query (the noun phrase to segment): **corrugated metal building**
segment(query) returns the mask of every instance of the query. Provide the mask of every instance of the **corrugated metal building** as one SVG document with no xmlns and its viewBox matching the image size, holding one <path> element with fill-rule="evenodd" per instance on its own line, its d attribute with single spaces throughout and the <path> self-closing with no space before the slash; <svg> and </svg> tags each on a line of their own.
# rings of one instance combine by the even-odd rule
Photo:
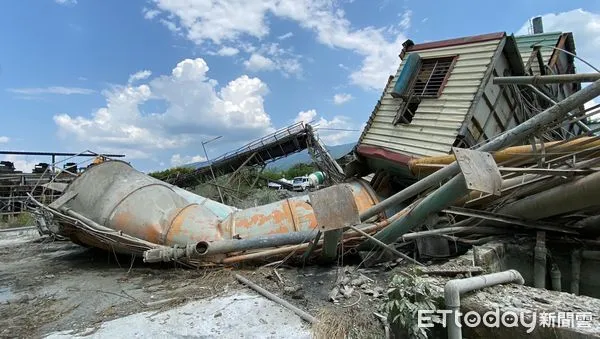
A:
<svg viewBox="0 0 600 339">
<path fill-rule="evenodd" d="M 383 95 L 372 114 L 360 138 L 356 153 L 366 159 L 371 169 L 384 168 L 405 176 L 406 165 L 411 158 L 448 154 L 453 146 L 472 144 L 496 134 L 502 130 L 501 126 L 509 128 L 520 122 L 519 118 L 515 118 L 509 104 L 515 100 L 498 86 L 489 86 L 491 77 L 505 74 L 520 75 L 524 74 L 523 64 L 513 37 L 502 32 L 471 37 L 413 45 L 406 45 L 401 54 L 403 59 L 395 76 L 390 78 Z M 409 123 L 397 122 L 400 108 L 403 100 L 392 96 L 392 92 L 406 62 L 407 56 L 412 53 L 418 53 L 424 66 L 436 62 L 441 71 L 436 82 L 416 88 L 427 95 L 422 95 Z M 491 115 L 496 119 L 490 120 Z"/>
<path fill-rule="evenodd" d="M 506 130 L 516 126 L 542 109 L 535 95 L 514 85 L 502 86 L 492 84 L 493 77 L 513 75 L 526 75 L 533 71 L 532 61 L 539 59 L 530 57 L 535 49 L 544 65 L 538 64 L 537 69 L 554 69 L 557 74 L 574 72 L 572 58 L 565 58 L 554 52 L 553 48 L 532 48 L 533 45 L 557 46 L 562 44 L 574 52 L 573 38 L 570 33 L 552 33 L 518 37 L 502 32 L 420 44 L 415 44 L 409 40 L 405 42 L 400 56 L 402 60 L 395 75 L 390 77 L 381 97 L 370 117 L 356 147 L 358 161 L 348 167 L 349 174 L 365 174 L 385 171 L 386 175 L 394 177 L 395 182 L 408 183 L 419 178 L 408 170 L 408 162 L 414 158 L 450 154 L 452 147 L 470 147 L 483 143 Z M 556 91 L 550 91 L 549 96 L 558 100 L 562 97 Z M 567 95 L 579 89 L 568 83 L 572 90 Z M 403 94 L 399 94 L 399 87 L 404 87 Z"/>
</svg>

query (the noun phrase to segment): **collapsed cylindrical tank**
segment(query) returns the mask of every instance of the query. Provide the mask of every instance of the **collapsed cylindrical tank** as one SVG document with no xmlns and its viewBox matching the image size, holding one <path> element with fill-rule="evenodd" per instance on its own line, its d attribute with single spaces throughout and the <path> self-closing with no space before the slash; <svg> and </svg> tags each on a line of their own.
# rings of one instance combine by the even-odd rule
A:
<svg viewBox="0 0 600 339">
<path fill-rule="evenodd" d="M 65 189 L 64 195 L 73 197 L 59 208 L 63 211 L 74 211 L 103 226 L 152 243 L 168 246 L 185 245 L 202 241 L 214 241 L 232 239 L 245 239 L 254 237 L 312 230 L 317 226 L 313 209 L 307 196 L 294 197 L 269 204 L 243 210 L 237 209 L 194 194 L 144 174 L 134 169 L 127 163 L 119 161 L 110 161 L 93 166 L 76 179 Z M 347 184 L 351 189 L 359 211 L 362 212 L 377 203 L 377 198 L 365 181 L 355 181 Z M 76 233 L 68 235 L 78 242 L 94 246 L 99 245 L 86 237 L 78 238 Z"/>
</svg>

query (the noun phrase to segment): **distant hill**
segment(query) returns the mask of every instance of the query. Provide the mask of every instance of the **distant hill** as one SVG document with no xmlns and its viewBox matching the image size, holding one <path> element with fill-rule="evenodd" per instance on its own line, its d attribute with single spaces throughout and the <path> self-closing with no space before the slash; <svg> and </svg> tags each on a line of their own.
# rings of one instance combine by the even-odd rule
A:
<svg viewBox="0 0 600 339">
<path fill-rule="evenodd" d="M 276 168 L 283 171 L 287 170 L 295 165 L 299 163 L 308 163 L 313 162 L 307 150 L 304 151 L 290 155 L 290 156 L 283 158 L 269 164 L 268 164 L 267 168 Z M 357 143 L 350 143 L 346 144 L 332 146 L 326 146 L 330 154 L 336 159 L 337 159 L 349 153 L 354 147 Z"/>
</svg>

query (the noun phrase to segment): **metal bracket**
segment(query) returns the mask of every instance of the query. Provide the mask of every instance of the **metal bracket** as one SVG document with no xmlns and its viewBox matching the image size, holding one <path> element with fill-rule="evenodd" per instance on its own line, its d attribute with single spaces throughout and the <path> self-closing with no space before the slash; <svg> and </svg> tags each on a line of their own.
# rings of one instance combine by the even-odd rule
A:
<svg viewBox="0 0 600 339">
<path fill-rule="evenodd" d="M 346 184 L 342 184 L 325 188 L 314 192 L 309 193 L 310 202 L 313 208 L 315 217 L 321 231 L 329 231 L 343 228 L 355 225 L 360 224 L 359 212 L 350 186 Z"/>
<path fill-rule="evenodd" d="M 498 167 L 493 157 L 490 153 L 453 147 L 452 149 L 461 170 L 465 178 L 466 184 L 468 189 L 500 196 L 502 185 L 502 178 Z"/>
</svg>

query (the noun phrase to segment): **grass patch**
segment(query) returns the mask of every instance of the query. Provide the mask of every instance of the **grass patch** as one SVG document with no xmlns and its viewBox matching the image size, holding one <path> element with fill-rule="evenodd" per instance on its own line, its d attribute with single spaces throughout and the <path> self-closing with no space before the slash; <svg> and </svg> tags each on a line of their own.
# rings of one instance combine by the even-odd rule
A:
<svg viewBox="0 0 600 339">
<path fill-rule="evenodd" d="M 32 214 L 28 212 L 20 212 L 22 213 L 12 216 L 4 216 L 0 217 L 0 228 L 6 229 L 7 228 L 11 228 L 27 226 L 31 226 L 35 224 L 34 218 Z"/>
</svg>

